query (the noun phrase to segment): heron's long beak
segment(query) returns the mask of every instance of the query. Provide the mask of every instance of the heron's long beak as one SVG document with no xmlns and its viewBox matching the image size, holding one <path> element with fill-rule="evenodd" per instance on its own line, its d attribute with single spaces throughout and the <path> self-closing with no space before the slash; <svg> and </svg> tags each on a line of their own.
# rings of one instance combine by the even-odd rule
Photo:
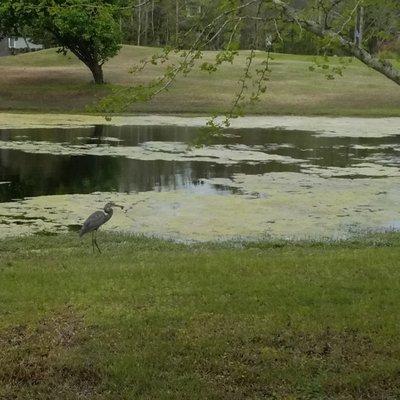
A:
<svg viewBox="0 0 400 400">
<path fill-rule="evenodd" d="M 123 211 L 124 207 L 124 206 L 116 204 L 113 205 L 116 207 L 118 207 L 122 209 Z"/>
</svg>

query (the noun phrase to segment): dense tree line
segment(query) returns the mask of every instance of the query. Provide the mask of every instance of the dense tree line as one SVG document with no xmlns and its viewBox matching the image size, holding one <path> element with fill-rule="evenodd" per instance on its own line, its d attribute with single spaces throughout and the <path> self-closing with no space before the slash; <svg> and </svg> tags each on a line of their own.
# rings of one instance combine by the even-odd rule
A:
<svg viewBox="0 0 400 400">
<path fill-rule="evenodd" d="M 189 48 L 203 27 L 216 18 L 225 0 L 152 0 L 148 1 L 136 0 L 131 9 L 119 18 L 124 43 L 129 44 L 160 47 L 169 46 L 184 48 Z M 298 27 L 293 26 L 289 29 L 279 22 L 279 27 L 274 25 L 272 30 L 265 25 L 263 29 L 260 23 L 256 32 L 252 18 L 257 11 L 257 4 L 251 4 L 242 11 L 242 20 L 235 39 L 239 42 L 240 49 L 249 49 L 255 40 L 257 49 L 264 50 L 267 44 L 273 46 L 273 50 L 281 52 L 290 52 L 308 54 L 316 54 L 318 46 L 313 36 L 309 34 L 299 36 Z M 226 35 L 221 34 L 216 36 L 214 40 L 205 47 L 211 50 L 220 50 L 225 45 Z M 306 0 L 299 0 L 295 2 L 298 7 L 306 6 Z M 263 10 L 264 15 L 259 15 L 260 20 L 266 18 L 266 10 Z M 217 25 L 215 32 L 219 29 Z"/>
<path fill-rule="evenodd" d="M 148 46 L 178 46 L 182 48 L 189 48 L 202 28 L 216 17 L 226 0 L 135 0 L 130 9 L 120 17 L 120 24 L 124 43 Z M 312 33 L 305 31 L 297 24 L 288 24 L 282 21 L 280 13 L 275 10 L 271 10 L 266 1 L 266 6 L 261 9 L 257 17 L 261 21 L 255 31 L 254 19 L 258 6 L 256 2 L 244 8 L 241 12 L 242 19 L 236 37 L 242 50 L 253 46 L 263 51 L 268 44 L 273 51 L 280 52 L 303 54 L 320 54 L 321 43 Z M 359 9 L 347 24 L 347 34 L 349 38 L 353 38 L 357 23 L 362 25 L 364 37 L 364 44 L 370 52 L 375 54 L 396 42 L 396 33 L 399 34 L 400 24 L 400 11 L 394 12 L 389 1 L 368 1 L 364 7 L 360 4 Z M 343 16 L 349 11 L 345 1 L 335 0 L 294 0 L 288 1 L 294 8 L 328 24 L 343 12 Z M 219 35 L 207 45 L 207 49 L 218 50 L 224 46 L 224 35 Z M 244 4 L 245 0 L 233 2 L 239 4 Z M 363 16 L 361 22 L 360 12 Z"/>
</svg>

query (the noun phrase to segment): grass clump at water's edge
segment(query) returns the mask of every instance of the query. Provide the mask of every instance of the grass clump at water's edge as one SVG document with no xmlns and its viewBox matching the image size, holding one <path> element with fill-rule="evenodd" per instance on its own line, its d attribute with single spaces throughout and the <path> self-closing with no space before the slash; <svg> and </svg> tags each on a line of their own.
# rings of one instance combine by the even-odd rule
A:
<svg viewBox="0 0 400 400">
<path fill-rule="evenodd" d="M 91 253 L 90 238 L 80 242 L 75 235 L 41 236 L 2 240 L 0 244 L 0 398 L 31 399 L 74 399 L 78 398 L 113 399 L 382 399 L 396 399 L 400 396 L 398 323 L 398 306 L 400 299 L 400 234 L 391 234 L 332 244 L 270 242 L 183 245 L 154 239 L 100 233 L 99 238 L 104 252 L 100 255 Z"/>
</svg>

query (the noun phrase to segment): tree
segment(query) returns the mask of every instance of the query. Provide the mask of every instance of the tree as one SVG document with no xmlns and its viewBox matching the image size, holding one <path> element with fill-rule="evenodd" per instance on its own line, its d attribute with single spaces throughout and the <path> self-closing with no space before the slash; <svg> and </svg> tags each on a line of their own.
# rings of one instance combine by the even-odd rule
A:
<svg viewBox="0 0 400 400">
<path fill-rule="evenodd" d="M 29 30 L 31 36 L 40 41 L 41 37 L 50 36 L 53 44 L 61 47 L 61 53 L 69 50 L 91 70 L 95 84 L 104 84 L 103 64 L 118 53 L 122 37 L 120 27 L 118 23 L 118 15 L 121 11 L 115 1 L 97 0 L 44 0 L 40 1 L 34 0 L 2 0 L 0 6 L 0 31 L 17 36 Z"/>
</svg>

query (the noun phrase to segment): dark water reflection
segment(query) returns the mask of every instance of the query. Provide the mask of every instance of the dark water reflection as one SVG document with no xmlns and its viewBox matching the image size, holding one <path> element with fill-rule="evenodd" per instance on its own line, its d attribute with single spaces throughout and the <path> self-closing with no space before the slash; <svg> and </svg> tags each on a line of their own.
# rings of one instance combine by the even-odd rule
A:
<svg viewBox="0 0 400 400">
<path fill-rule="evenodd" d="M 156 190 L 160 191 L 184 188 L 191 191 L 229 193 L 233 189 L 201 183 L 203 179 L 218 178 L 230 178 L 234 173 L 257 174 L 276 172 L 301 171 L 300 163 L 262 162 L 242 162 L 228 165 L 201 161 L 182 161 L 138 160 L 115 156 L 61 155 L 27 153 L 19 150 L 2 149 L 0 145 L 0 182 L 9 182 L 0 186 L 0 202 L 20 198 L 43 195 L 86 193 L 101 191 L 135 192 Z M 314 133 L 267 129 L 227 130 L 228 135 L 218 139 L 216 144 L 229 145 L 247 145 L 249 149 L 304 160 L 307 164 L 322 167 L 338 167 L 342 168 L 363 162 L 367 158 L 376 156 L 396 161 L 400 139 L 399 135 L 383 138 L 331 137 L 320 137 Z M 199 128 L 133 126 L 125 127 L 98 126 L 94 128 L 63 129 L 0 130 L 0 141 L 26 141 L 62 143 L 81 145 L 96 144 L 100 146 L 136 146 L 150 141 L 177 142 L 192 143 L 199 134 Z"/>
</svg>

